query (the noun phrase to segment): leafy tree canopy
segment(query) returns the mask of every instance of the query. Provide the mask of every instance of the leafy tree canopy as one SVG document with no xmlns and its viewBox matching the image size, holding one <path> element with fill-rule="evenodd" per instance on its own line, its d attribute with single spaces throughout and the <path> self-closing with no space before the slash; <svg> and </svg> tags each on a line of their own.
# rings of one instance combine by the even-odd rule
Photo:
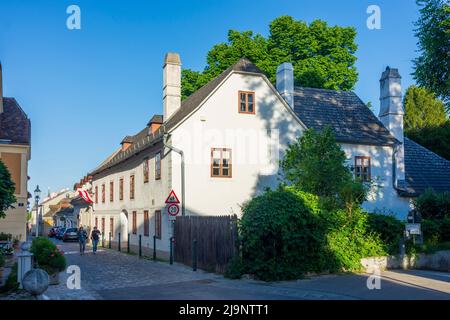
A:
<svg viewBox="0 0 450 320">
<path fill-rule="evenodd" d="M 414 86 L 410 86 L 407 90 L 404 99 L 404 104 L 406 113 L 405 115 L 404 122 L 405 130 L 416 129 L 433 126 L 439 126 L 445 123 L 448 119 L 443 102 L 435 97 L 434 93 L 425 88 Z"/>
<path fill-rule="evenodd" d="M 416 24 L 416 34 L 418 41 L 420 56 L 413 61 L 415 66 L 414 77 L 420 86 L 427 87 L 438 95 L 447 105 L 447 110 L 450 110 L 450 6 L 448 0 L 416 0 L 417 4 L 421 7 L 420 12 L 420 16 Z"/>
<path fill-rule="evenodd" d="M 306 130 L 302 136 L 294 143 L 290 145 L 284 158 L 281 163 L 286 179 L 301 190 L 320 196 L 335 196 L 344 181 L 348 180 L 349 171 L 345 164 L 346 160 L 346 156 L 344 152 L 336 141 L 333 133 L 331 127 L 327 127 L 321 132 L 316 132 L 311 129 Z"/>
<path fill-rule="evenodd" d="M 5 218 L 5 211 L 12 207 L 12 205 L 17 201 L 14 195 L 15 189 L 15 185 L 11 178 L 10 173 L 5 165 L 0 160 L 0 218 Z"/>
<path fill-rule="evenodd" d="M 358 76 L 355 65 L 356 60 L 355 53 L 357 49 L 355 42 L 356 30 L 352 27 L 328 26 L 326 22 L 320 20 L 316 20 L 309 24 L 303 21 L 297 21 L 289 16 L 281 16 L 272 21 L 269 26 L 270 32 L 267 38 L 259 34 L 255 34 L 251 31 L 239 32 L 231 29 L 228 33 L 228 41 L 214 45 L 207 55 L 207 65 L 202 73 L 188 69 L 182 70 L 182 98 L 184 99 L 243 57 L 248 58 L 260 68 L 274 84 L 276 79 L 276 67 L 283 62 L 292 62 L 294 69 L 295 84 L 299 86 L 343 90 L 352 90 L 357 80 Z"/>
<path fill-rule="evenodd" d="M 442 125 L 436 126 L 430 126 L 418 129 L 412 129 L 405 131 L 405 135 L 409 138 L 415 141 L 421 145 L 434 152 L 444 158 L 450 161 L 450 121 L 448 121 Z"/>
</svg>

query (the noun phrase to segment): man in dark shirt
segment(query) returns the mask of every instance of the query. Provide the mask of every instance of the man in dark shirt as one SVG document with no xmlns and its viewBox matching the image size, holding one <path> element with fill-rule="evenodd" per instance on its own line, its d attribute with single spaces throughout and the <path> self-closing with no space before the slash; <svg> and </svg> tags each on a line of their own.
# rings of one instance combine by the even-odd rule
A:
<svg viewBox="0 0 450 320">
<path fill-rule="evenodd" d="M 100 232 L 97 228 L 97 227 L 94 226 L 93 230 L 91 234 L 91 238 L 93 246 L 93 253 L 95 254 L 97 250 L 97 246 L 100 238 L 101 233 Z"/>
</svg>

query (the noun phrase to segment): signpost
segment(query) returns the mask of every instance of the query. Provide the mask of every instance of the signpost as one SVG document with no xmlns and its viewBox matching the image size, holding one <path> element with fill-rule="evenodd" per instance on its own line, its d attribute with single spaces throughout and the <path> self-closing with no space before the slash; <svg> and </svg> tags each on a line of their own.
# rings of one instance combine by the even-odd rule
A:
<svg viewBox="0 0 450 320">
<path fill-rule="evenodd" d="M 167 198 L 165 202 L 168 206 L 167 207 L 167 211 L 169 218 L 170 221 L 175 220 L 176 216 L 179 214 L 180 210 L 179 204 L 180 202 L 177 196 L 174 191 L 175 190 L 172 190 Z"/>
<path fill-rule="evenodd" d="M 180 210 L 179 205 L 175 203 L 173 203 L 169 205 L 167 209 L 169 216 L 177 216 Z"/>
</svg>

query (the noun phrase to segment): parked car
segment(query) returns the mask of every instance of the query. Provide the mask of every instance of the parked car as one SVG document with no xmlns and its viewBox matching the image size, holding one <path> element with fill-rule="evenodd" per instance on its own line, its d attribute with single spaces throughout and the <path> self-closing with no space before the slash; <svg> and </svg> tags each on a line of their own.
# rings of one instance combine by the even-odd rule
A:
<svg viewBox="0 0 450 320">
<path fill-rule="evenodd" d="M 70 228 L 66 229 L 62 237 L 62 239 L 64 242 L 69 241 L 77 241 L 78 239 L 78 232 L 77 228 Z"/>
<path fill-rule="evenodd" d="M 56 238 L 61 240 L 63 236 L 65 231 L 66 231 L 66 228 L 64 227 L 60 227 L 62 228 L 59 228 L 57 233 L 55 237 L 56 237 Z"/>
<path fill-rule="evenodd" d="M 57 234 L 59 230 L 59 227 L 53 227 L 49 230 L 48 237 L 52 238 L 50 237 L 56 237 Z"/>
</svg>

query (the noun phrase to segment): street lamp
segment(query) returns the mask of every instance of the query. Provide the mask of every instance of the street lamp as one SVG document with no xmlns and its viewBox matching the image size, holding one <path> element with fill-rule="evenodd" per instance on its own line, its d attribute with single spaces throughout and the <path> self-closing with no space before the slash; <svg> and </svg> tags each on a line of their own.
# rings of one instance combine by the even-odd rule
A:
<svg viewBox="0 0 450 320">
<path fill-rule="evenodd" d="M 34 189 L 34 193 L 36 212 L 36 237 L 40 236 L 39 235 L 38 231 L 39 227 L 39 203 L 41 192 L 40 188 L 39 190 L 39 186 L 38 184 L 35 190 Z"/>
</svg>

